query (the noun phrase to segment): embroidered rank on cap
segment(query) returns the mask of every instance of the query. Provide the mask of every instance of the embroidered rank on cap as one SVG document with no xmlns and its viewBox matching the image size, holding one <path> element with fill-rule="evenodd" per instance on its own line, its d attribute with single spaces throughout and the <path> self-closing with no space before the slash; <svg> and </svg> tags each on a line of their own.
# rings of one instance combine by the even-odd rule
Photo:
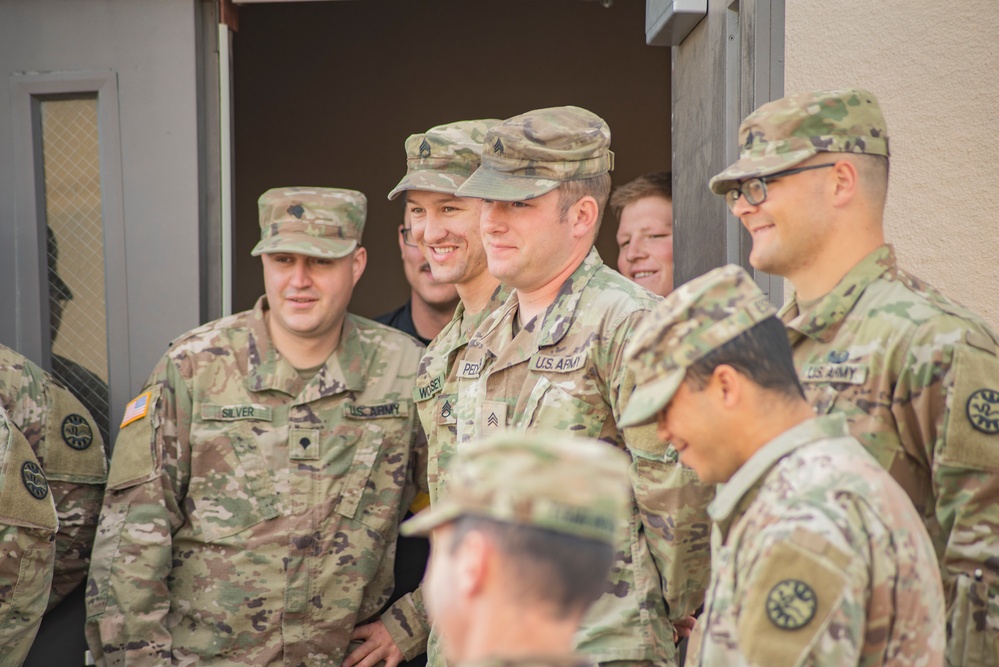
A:
<svg viewBox="0 0 999 667">
<path fill-rule="evenodd" d="M 504 155 L 505 148 L 500 138 L 497 138 L 493 146 L 493 150 L 494 154 L 500 155 Z"/>
<path fill-rule="evenodd" d="M 807 625 L 815 615 L 817 604 L 817 598 L 813 589 L 803 581 L 796 579 L 787 579 L 777 583 L 770 591 L 766 599 L 766 611 L 768 619 L 777 627 L 784 630 L 797 630 Z"/>
<path fill-rule="evenodd" d="M 972 427 L 981 432 L 991 435 L 999 433 L 999 391 L 984 388 L 976 391 L 969 397 L 966 406 L 967 417 Z"/>
<path fill-rule="evenodd" d="M 431 147 L 427 140 L 424 138 L 419 147 L 419 156 L 424 159 L 429 158 L 431 154 Z"/>
<path fill-rule="evenodd" d="M 73 449 L 80 451 L 86 450 L 93 443 L 93 431 L 91 426 L 87 420 L 82 416 L 74 413 L 66 416 L 63 421 L 61 427 L 61 434 L 64 442 Z"/>
<path fill-rule="evenodd" d="M 147 415 L 150 406 L 151 392 L 144 392 L 127 404 L 123 418 L 120 427 L 122 428 L 129 424 L 143 418 Z"/>
<path fill-rule="evenodd" d="M 36 499 L 41 500 L 47 496 L 48 492 L 48 485 L 46 477 L 38 464 L 33 461 L 26 461 L 21 468 L 21 475 L 23 484 L 30 495 Z"/>
</svg>

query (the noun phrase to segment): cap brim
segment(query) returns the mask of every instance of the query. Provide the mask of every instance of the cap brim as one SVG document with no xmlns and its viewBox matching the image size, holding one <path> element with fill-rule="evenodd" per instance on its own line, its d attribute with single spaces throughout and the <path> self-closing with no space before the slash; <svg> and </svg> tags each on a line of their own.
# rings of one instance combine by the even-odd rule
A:
<svg viewBox="0 0 999 667">
<path fill-rule="evenodd" d="M 388 200 L 393 200 L 400 194 L 408 190 L 414 190 L 436 192 L 447 194 L 455 194 L 458 188 L 468 179 L 468 175 L 430 171 L 415 171 L 406 175 L 388 195 Z"/>
<path fill-rule="evenodd" d="M 351 253 L 359 244 L 357 240 L 319 238 L 303 234 L 280 234 L 260 241 L 251 252 L 252 257 L 270 253 L 290 253 L 322 258 L 339 258 L 344 257 Z"/>
<path fill-rule="evenodd" d="M 400 534 L 404 536 L 428 536 L 434 528 L 455 520 L 465 512 L 458 505 L 449 503 L 445 500 L 435 506 L 420 512 L 400 525 Z"/>
<path fill-rule="evenodd" d="M 631 396 L 618 424 L 622 428 L 646 425 L 655 421 L 660 410 L 668 404 L 685 377 L 686 369 L 679 369 L 663 377 L 636 387 Z"/>
<path fill-rule="evenodd" d="M 507 173 L 479 167 L 464 183 L 455 194 L 461 197 L 468 197 L 502 201 L 520 201 L 539 197 L 554 190 L 562 183 L 558 180 L 546 179 L 511 175 Z"/>
<path fill-rule="evenodd" d="M 815 148 L 808 148 L 778 155 L 758 156 L 751 156 L 743 157 L 709 180 L 709 187 L 714 194 L 722 195 L 737 186 L 739 181 L 749 178 L 764 176 L 789 168 L 817 154 L 819 150 Z"/>
</svg>

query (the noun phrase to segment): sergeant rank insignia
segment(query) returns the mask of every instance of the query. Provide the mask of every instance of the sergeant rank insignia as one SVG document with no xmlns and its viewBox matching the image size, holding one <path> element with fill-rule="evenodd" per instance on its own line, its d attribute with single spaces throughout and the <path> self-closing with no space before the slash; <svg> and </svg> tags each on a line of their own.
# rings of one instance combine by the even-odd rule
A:
<svg viewBox="0 0 999 667">
<path fill-rule="evenodd" d="M 769 592 L 766 599 L 766 611 L 768 619 L 777 627 L 784 630 L 797 630 L 808 624 L 815 614 L 817 606 L 817 600 L 814 590 L 803 581 L 795 579 L 786 579 L 776 584 Z"/>
<path fill-rule="evenodd" d="M 431 154 L 431 147 L 425 137 L 419 147 L 419 156 L 424 159 L 429 158 Z"/>
<path fill-rule="evenodd" d="M 91 427 L 85 418 L 78 414 L 70 414 L 64 418 L 61 427 L 61 434 L 64 441 L 71 448 L 79 451 L 86 450 L 91 444 L 93 440 L 93 432 Z"/>
</svg>

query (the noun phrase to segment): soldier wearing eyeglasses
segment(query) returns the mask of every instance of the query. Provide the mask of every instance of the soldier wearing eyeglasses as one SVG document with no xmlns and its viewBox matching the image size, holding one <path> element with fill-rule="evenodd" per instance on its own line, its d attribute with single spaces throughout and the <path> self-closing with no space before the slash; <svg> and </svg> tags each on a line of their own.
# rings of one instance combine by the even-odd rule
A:
<svg viewBox="0 0 999 667">
<path fill-rule="evenodd" d="M 844 413 L 851 431 L 908 493 L 934 542 L 947 598 L 948 664 L 972 667 L 999 664 L 999 431 L 999 337 L 978 317 L 898 266 L 891 245 L 886 245 L 883 220 L 889 174 L 889 143 L 885 120 L 875 96 L 864 90 L 834 90 L 793 95 L 764 105 L 745 119 L 740 128 L 740 159 L 709 181 L 713 192 L 725 196 L 730 209 L 752 235 L 751 266 L 789 279 L 796 291 L 779 315 L 787 328 L 799 378 L 816 413 Z"/>
</svg>

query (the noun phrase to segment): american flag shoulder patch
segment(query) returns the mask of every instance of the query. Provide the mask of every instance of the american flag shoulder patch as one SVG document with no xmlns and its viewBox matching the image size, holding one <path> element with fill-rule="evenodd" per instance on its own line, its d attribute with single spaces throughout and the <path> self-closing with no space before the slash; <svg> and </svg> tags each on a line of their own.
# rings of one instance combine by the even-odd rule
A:
<svg viewBox="0 0 999 667">
<path fill-rule="evenodd" d="M 152 392 L 144 392 L 127 404 L 120 427 L 123 427 L 146 416 L 149 409 Z"/>
</svg>

